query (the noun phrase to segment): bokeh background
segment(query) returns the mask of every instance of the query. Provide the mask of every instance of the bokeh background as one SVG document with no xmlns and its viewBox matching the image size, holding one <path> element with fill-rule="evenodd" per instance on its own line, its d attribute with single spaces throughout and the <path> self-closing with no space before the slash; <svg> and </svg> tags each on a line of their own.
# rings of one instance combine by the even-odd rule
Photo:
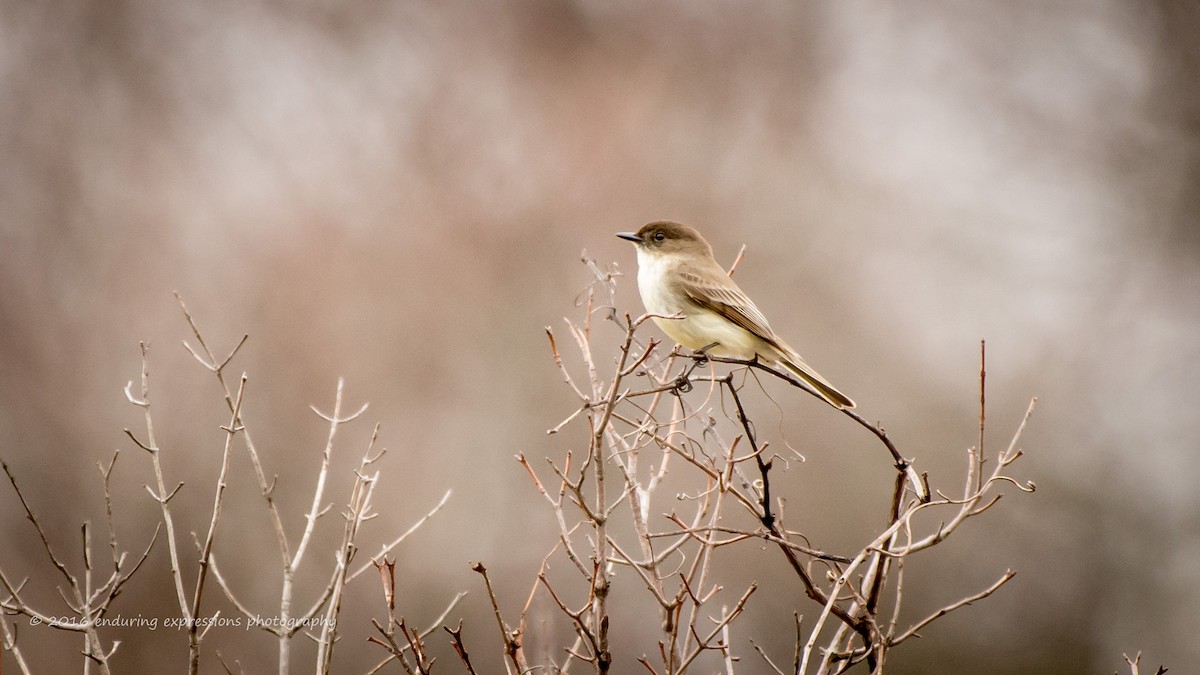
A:
<svg viewBox="0 0 1200 675">
<path fill-rule="evenodd" d="M 589 277 L 579 253 L 634 271 L 633 251 L 611 233 L 664 217 L 698 225 L 726 264 L 747 244 L 738 279 L 787 338 L 893 436 L 940 487 L 952 489 L 977 430 L 978 340 L 988 339 L 989 447 L 1004 445 L 1033 395 L 1040 401 L 1014 473 L 1039 485 L 1036 495 L 1009 494 L 998 508 L 909 568 L 911 617 L 986 585 L 1010 566 L 1019 574 L 999 595 L 942 621 L 893 655 L 894 673 L 1097 673 L 1123 669 L 1122 651 L 1186 672 L 1200 662 L 1200 497 L 1200 337 L 1200 11 L 1194 3 L 1061 0 L 993 3 L 464 1 L 368 3 L 253 1 L 0 1 L 0 447 L 63 554 L 78 563 L 79 522 L 103 522 L 98 462 L 122 448 L 114 480 L 118 532 L 126 549 L 143 545 L 159 514 L 141 486 L 152 479 L 148 460 L 121 433 L 142 423 L 120 390 L 140 372 L 139 340 L 150 343 L 152 400 L 169 483 L 186 482 L 175 504 L 180 531 L 204 531 L 226 421 L 216 384 L 178 344 L 190 335 L 171 291 L 182 293 L 218 352 L 251 335 L 233 368 L 250 373 L 246 415 L 296 535 L 310 497 L 325 427 L 306 407 L 331 405 L 337 377 L 346 377 L 348 404 L 372 403 L 362 422 L 343 431 L 328 501 L 343 504 L 351 470 L 376 420 L 389 453 L 366 551 L 407 526 L 451 489 L 450 504 L 399 551 L 400 609 L 416 625 L 432 620 L 458 590 L 471 591 L 458 609 L 476 662 L 499 669 L 499 641 L 471 559 L 489 564 L 506 611 L 515 618 L 556 529 L 513 454 L 558 455 L 580 439 L 543 433 L 574 407 L 549 358 L 542 326 L 560 326 Z M 778 388 L 783 414 L 763 407 L 760 416 L 808 456 L 778 479 L 796 526 L 830 549 L 857 547 L 880 524 L 891 479 L 882 451 L 841 416 Z M 279 591 L 276 550 L 243 453 L 237 454 L 217 555 L 246 600 L 270 616 Z M 750 547 L 721 559 L 731 590 L 752 578 L 767 584 L 734 637 L 747 672 L 764 672 L 748 637 L 789 661 L 791 611 L 816 614 L 775 552 Z M 0 493 L 0 564 L 49 612 L 57 605 L 55 579 L 11 490 Z M 383 616 L 375 580 L 363 577 L 348 596 L 337 670 L 361 673 L 381 654 L 365 642 L 371 616 Z M 163 628 L 107 632 L 123 641 L 113 664 L 128 673 L 184 662 L 186 636 Z M 175 612 L 162 542 L 113 611 L 163 617 Z M 214 650 L 253 673 L 274 669 L 274 644 L 261 634 L 215 629 L 207 641 L 206 672 L 219 672 Z M 21 625 L 20 640 L 41 670 L 78 666 L 75 637 Z M 628 608 L 613 618 L 623 672 L 654 644 L 639 631 L 656 619 Z M 318 587 L 332 558 L 313 553 L 301 582 Z M 621 310 L 641 311 L 630 276 L 617 289 Z M 331 518 L 316 543 L 327 547 L 341 532 Z M 435 637 L 444 670 L 454 671 L 453 654 Z M 294 668 L 307 670 L 310 651 L 299 645 Z M 208 607 L 233 611 L 214 590 Z"/>
</svg>

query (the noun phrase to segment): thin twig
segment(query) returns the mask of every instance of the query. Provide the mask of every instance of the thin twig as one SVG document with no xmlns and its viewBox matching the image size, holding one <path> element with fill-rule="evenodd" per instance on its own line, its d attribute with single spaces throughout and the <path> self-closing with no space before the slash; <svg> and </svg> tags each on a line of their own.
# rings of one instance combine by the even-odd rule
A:
<svg viewBox="0 0 1200 675">
<path fill-rule="evenodd" d="M 891 645 L 897 645 L 914 636 L 919 636 L 919 631 L 934 621 L 953 611 L 989 596 L 1014 577 L 1016 573 L 1011 570 L 1007 571 L 995 582 L 987 588 L 973 595 L 963 598 L 940 609 L 918 622 L 891 641 Z"/>
</svg>

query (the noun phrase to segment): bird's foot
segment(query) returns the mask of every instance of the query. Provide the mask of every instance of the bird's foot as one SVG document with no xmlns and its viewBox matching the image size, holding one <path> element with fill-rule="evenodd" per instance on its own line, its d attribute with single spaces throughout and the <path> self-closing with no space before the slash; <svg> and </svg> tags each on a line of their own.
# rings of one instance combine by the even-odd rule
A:
<svg viewBox="0 0 1200 675">
<path fill-rule="evenodd" d="M 693 356 L 698 365 L 705 365 L 708 363 L 709 359 L 708 351 L 720 344 L 719 342 L 713 342 L 694 351 Z"/>
<path fill-rule="evenodd" d="M 677 396 L 690 392 L 695 387 L 686 373 L 678 375 L 672 386 L 671 392 Z"/>
</svg>

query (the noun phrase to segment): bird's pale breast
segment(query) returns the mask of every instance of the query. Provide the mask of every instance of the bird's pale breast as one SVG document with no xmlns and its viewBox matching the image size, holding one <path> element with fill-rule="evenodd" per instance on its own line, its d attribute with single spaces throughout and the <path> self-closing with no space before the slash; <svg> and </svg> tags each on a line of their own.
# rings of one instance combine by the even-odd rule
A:
<svg viewBox="0 0 1200 675">
<path fill-rule="evenodd" d="M 654 318 L 655 322 L 668 337 L 689 349 L 696 350 L 716 344 L 708 350 L 712 355 L 749 359 L 757 354 L 768 355 L 775 351 L 758 337 L 709 309 L 697 305 L 679 290 L 679 285 L 669 279 L 676 264 L 672 256 L 648 254 L 639 250 L 638 288 L 644 305 L 648 312 L 665 316 L 682 315 L 680 319 Z"/>
</svg>

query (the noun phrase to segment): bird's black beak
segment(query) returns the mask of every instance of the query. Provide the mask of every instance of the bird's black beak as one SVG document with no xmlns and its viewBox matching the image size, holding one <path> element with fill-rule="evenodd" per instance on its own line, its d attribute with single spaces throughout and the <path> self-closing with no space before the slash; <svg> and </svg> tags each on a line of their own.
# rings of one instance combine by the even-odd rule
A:
<svg viewBox="0 0 1200 675">
<path fill-rule="evenodd" d="M 615 234 L 617 237 L 623 239 L 637 243 L 642 243 L 642 239 L 637 233 L 631 232 L 620 232 Z"/>
</svg>

